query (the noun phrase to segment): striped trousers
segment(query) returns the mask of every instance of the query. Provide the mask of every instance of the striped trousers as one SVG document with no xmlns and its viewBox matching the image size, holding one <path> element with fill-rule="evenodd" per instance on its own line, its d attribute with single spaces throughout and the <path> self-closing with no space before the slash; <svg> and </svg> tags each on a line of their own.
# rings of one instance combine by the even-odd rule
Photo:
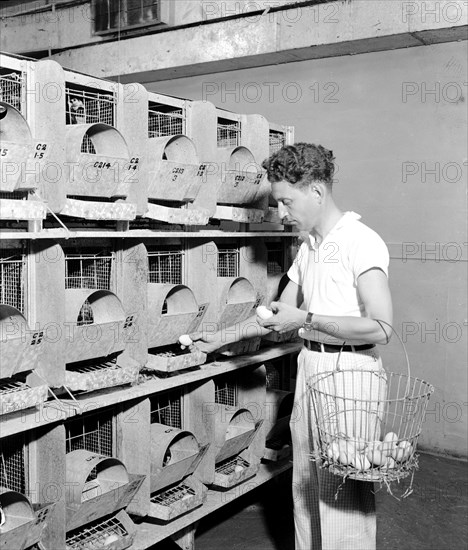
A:
<svg viewBox="0 0 468 550">
<path fill-rule="evenodd" d="M 376 550 L 376 525 L 375 502 L 373 491 L 374 483 L 347 479 L 344 484 L 342 478 L 320 468 L 318 463 L 310 459 L 317 441 L 311 392 L 307 385 L 308 379 L 317 373 L 335 370 L 339 354 L 314 352 L 303 347 L 298 358 L 298 364 L 294 406 L 290 423 L 293 447 L 293 497 L 296 550 Z M 365 369 L 383 372 L 381 360 L 376 349 L 357 352 L 342 352 L 339 361 L 341 370 Z M 365 388 L 361 388 L 359 397 L 366 399 L 378 399 L 374 396 L 367 396 Z"/>
</svg>

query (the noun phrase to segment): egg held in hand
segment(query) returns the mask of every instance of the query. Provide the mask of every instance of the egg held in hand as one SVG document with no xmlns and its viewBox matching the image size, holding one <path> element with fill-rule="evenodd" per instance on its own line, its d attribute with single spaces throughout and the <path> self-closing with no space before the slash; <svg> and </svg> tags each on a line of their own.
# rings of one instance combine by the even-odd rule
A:
<svg viewBox="0 0 468 550">
<path fill-rule="evenodd" d="M 179 336 L 179 343 L 184 346 L 189 347 L 193 342 L 190 336 L 186 334 Z"/>
<path fill-rule="evenodd" d="M 261 319 L 265 320 L 270 318 L 274 315 L 273 311 L 265 306 L 262 305 L 257 307 L 256 312 L 256 313 Z"/>
</svg>

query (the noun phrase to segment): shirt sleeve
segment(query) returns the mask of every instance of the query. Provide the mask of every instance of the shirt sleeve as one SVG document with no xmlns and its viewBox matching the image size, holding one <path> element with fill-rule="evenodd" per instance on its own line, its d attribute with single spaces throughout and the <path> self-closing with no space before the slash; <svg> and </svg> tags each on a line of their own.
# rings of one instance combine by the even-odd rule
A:
<svg viewBox="0 0 468 550">
<path fill-rule="evenodd" d="M 350 258 L 351 266 L 354 276 L 355 284 L 360 275 L 373 268 L 381 269 L 388 278 L 389 258 L 389 254 L 387 246 L 381 237 L 371 229 L 366 227 L 354 244 L 356 245 L 352 248 Z"/>
<path fill-rule="evenodd" d="M 307 243 L 303 242 L 300 247 L 297 253 L 293 263 L 289 269 L 287 273 L 289 279 L 298 285 L 303 287 L 303 281 L 306 269 L 307 263 L 308 246 Z"/>
</svg>

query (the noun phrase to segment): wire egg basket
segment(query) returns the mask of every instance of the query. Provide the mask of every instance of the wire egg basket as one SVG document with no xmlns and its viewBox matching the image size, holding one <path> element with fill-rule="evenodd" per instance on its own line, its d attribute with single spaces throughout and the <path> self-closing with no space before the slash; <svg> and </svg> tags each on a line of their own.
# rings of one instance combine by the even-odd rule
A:
<svg viewBox="0 0 468 550">
<path fill-rule="evenodd" d="M 411 376 L 408 355 L 400 336 L 395 332 L 404 350 L 408 373 L 404 374 L 359 368 L 351 370 L 340 369 L 338 357 L 336 370 L 319 373 L 311 378 L 308 383 L 312 399 L 313 424 L 316 438 L 313 459 L 321 462 L 321 467 L 326 468 L 332 473 L 341 477 L 364 481 L 385 483 L 389 488 L 389 483 L 400 480 L 414 473 L 418 466 L 417 444 L 429 399 L 435 388 L 422 379 Z"/>
</svg>

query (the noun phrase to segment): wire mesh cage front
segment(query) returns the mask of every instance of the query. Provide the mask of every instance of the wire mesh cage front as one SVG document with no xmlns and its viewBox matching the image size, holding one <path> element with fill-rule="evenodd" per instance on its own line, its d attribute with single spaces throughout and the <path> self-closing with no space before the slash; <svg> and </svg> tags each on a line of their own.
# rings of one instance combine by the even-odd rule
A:
<svg viewBox="0 0 468 550">
<path fill-rule="evenodd" d="M 275 361 L 270 361 L 265 363 L 266 373 L 266 389 L 283 389 L 283 380 L 282 369 L 281 364 Z"/>
<path fill-rule="evenodd" d="M 26 462 L 27 448 L 23 437 L 20 433 L 19 435 L 8 437 L 1 439 L 0 464 L 0 486 L 2 486 L 25 495 L 27 485 L 26 472 Z"/>
<path fill-rule="evenodd" d="M 317 375 L 309 380 L 318 445 L 315 456 L 334 474 L 359 480 L 389 482 L 401 479 L 413 473 L 418 464 L 416 448 L 429 398 L 434 388 L 423 380 L 405 374 L 387 373 L 383 371 L 359 370 L 338 370 Z"/>
<path fill-rule="evenodd" d="M 238 399 L 237 398 L 237 386 L 234 381 L 230 380 L 216 380 L 215 383 L 215 403 L 233 407 L 237 406 Z"/>
<path fill-rule="evenodd" d="M 151 415 L 150 419 L 151 423 L 157 423 L 181 429 L 182 427 L 182 396 L 180 390 L 153 395 L 150 400 L 150 407 Z"/>
<path fill-rule="evenodd" d="M 109 456 L 113 456 L 113 418 L 111 413 L 101 413 L 88 416 L 70 421 L 66 424 L 66 453 L 79 449 L 82 449 L 102 455 Z"/>
<path fill-rule="evenodd" d="M 285 133 L 275 130 L 269 129 L 269 150 L 270 156 L 282 148 L 286 143 L 286 137 Z"/>
<path fill-rule="evenodd" d="M 86 525 L 69 533 L 66 540 L 66 546 L 67 550 L 100 550 L 106 547 L 111 543 L 121 539 L 129 534 L 124 525 L 120 522 L 118 517 L 113 517 L 103 520 L 99 520 Z"/>
<path fill-rule="evenodd" d="M 159 250 L 148 251 L 148 282 L 151 283 L 176 284 L 182 284 L 183 262 L 183 251 L 180 249 L 159 247 Z"/>
<path fill-rule="evenodd" d="M 20 250 L 10 250 L 6 249 L 0 251 L 0 303 L 6 305 L 12 306 L 24 314 L 25 312 L 25 291 L 26 269 L 26 254 Z"/>
<path fill-rule="evenodd" d="M 184 109 L 173 106 L 160 104 L 150 101 L 148 108 L 148 137 L 151 138 L 176 135 L 185 134 L 186 128 L 186 115 Z"/>
<path fill-rule="evenodd" d="M 283 243 L 281 242 L 266 242 L 267 252 L 267 274 L 282 274 L 285 270 L 285 259 Z"/>
<path fill-rule="evenodd" d="M 5 68 L 0 68 L 0 100 L 11 105 L 19 111 L 24 117 L 26 113 L 25 90 L 26 77 L 24 73 L 20 71 L 17 71 Z"/>
<path fill-rule="evenodd" d="M 230 475 L 238 472 L 244 469 L 249 467 L 251 465 L 247 461 L 240 456 L 234 456 L 236 457 L 226 459 L 226 460 L 221 462 L 216 465 L 216 473 L 223 475 Z"/>
<path fill-rule="evenodd" d="M 218 116 L 217 123 L 217 147 L 235 147 L 241 144 L 241 125 L 240 121 L 236 121 L 219 117 Z"/>
<path fill-rule="evenodd" d="M 88 250 L 84 249 L 73 253 L 65 252 L 65 288 L 80 288 L 102 290 L 110 290 L 112 285 L 112 266 L 115 258 L 114 254 L 108 251 L 94 250 L 90 249 Z"/>
<path fill-rule="evenodd" d="M 230 245 L 228 246 L 218 247 L 218 253 L 217 276 L 220 277 L 238 277 L 240 268 L 240 252 L 239 248 L 234 245 Z"/>
<path fill-rule="evenodd" d="M 65 90 L 66 114 L 66 124 L 75 124 L 104 123 L 115 127 L 116 119 L 116 97 L 114 93 L 90 87 L 75 85 L 67 83 Z"/>
</svg>

